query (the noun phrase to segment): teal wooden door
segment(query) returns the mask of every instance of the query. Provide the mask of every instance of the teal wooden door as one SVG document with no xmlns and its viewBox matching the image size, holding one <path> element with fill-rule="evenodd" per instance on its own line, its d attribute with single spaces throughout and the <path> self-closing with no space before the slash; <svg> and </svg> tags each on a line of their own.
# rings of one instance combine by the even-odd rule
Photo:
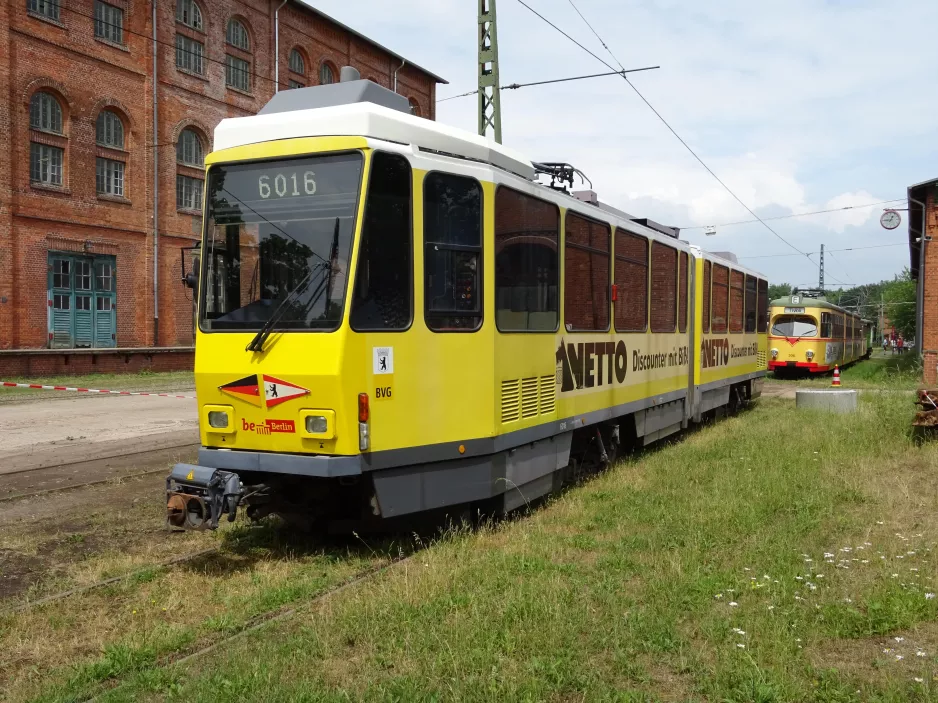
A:
<svg viewBox="0 0 938 703">
<path fill-rule="evenodd" d="M 96 347 L 116 347 L 116 274 L 113 257 L 99 257 L 94 261 L 95 281 L 95 289 L 94 338 Z"/>
<path fill-rule="evenodd" d="M 49 254 L 48 300 L 49 320 L 48 345 L 53 348 L 104 348 L 116 346 L 116 276 L 115 259 L 111 256 L 90 257 L 61 254 Z"/>
<path fill-rule="evenodd" d="M 48 336 L 49 348 L 70 348 L 74 347 L 72 307 L 73 288 L 72 277 L 72 257 L 50 255 L 48 282 L 49 295 L 48 300 L 49 324 Z"/>
<path fill-rule="evenodd" d="M 73 309 L 74 331 L 74 347 L 85 348 L 94 346 L 94 324 L 92 304 L 93 295 L 92 268 L 92 263 L 89 258 L 73 258 L 74 303 Z"/>
</svg>

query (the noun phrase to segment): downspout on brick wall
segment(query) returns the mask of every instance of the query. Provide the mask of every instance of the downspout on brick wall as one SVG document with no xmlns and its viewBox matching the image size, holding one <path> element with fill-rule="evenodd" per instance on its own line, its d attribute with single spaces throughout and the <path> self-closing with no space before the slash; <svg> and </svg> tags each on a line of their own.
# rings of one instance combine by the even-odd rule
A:
<svg viewBox="0 0 938 703">
<path fill-rule="evenodd" d="M 152 40 L 153 64 L 152 88 L 153 116 L 153 146 L 152 150 L 154 166 L 153 175 L 153 307 L 153 346 L 159 346 L 159 303 L 158 296 L 159 274 L 159 228 L 158 224 L 159 210 L 159 160 L 158 117 L 158 47 L 157 24 L 157 0 L 152 0 L 152 28 L 153 36 Z"/>
<path fill-rule="evenodd" d="M 274 40 L 275 48 L 275 64 L 274 87 L 275 94 L 279 92 L 279 60 L 280 56 L 279 45 L 279 11 L 287 4 L 288 0 L 282 0 L 282 1 L 275 11 L 274 19 L 275 35 Z"/>
<path fill-rule="evenodd" d="M 925 250 L 928 239 L 926 235 L 927 227 L 927 210 L 926 203 L 909 197 L 908 201 L 922 207 L 922 219 L 920 233 L 918 257 L 918 274 L 916 298 L 916 346 L 919 356 L 924 360 L 925 356 L 924 337 L 924 310 L 925 272 Z"/>
</svg>

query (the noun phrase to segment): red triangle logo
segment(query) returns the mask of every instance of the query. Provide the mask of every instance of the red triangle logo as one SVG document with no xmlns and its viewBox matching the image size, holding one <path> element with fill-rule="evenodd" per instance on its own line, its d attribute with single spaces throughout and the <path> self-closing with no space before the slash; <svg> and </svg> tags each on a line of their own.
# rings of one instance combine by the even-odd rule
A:
<svg viewBox="0 0 938 703">
<path fill-rule="evenodd" d="M 257 376 L 252 375 L 247 377 L 219 386 L 219 390 L 225 393 L 236 397 L 253 405 L 260 407 L 262 404 Z"/>
<path fill-rule="evenodd" d="M 300 386 L 266 375 L 263 376 L 264 388 L 264 396 L 267 408 L 270 408 L 297 397 L 308 395 L 311 391 Z"/>
</svg>

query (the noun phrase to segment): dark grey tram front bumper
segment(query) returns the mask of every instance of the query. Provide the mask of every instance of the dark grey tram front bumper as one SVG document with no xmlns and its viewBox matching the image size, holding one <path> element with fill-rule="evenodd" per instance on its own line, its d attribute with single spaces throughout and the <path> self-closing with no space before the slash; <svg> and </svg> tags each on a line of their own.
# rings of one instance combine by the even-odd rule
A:
<svg viewBox="0 0 938 703">
<path fill-rule="evenodd" d="M 247 497 L 240 475 L 254 476 L 265 474 L 319 478 L 335 478 L 362 475 L 361 458 L 357 456 L 339 456 L 297 455 L 262 452 L 217 450 L 202 447 L 199 452 L 197 464 L 176 464 L 167 480 L 167 520 L 172 527 L 189 530 L 216 529 L 222 516 L 227 515 L 229 521 L 233 521 L 242 499 L 257 494 L 254 488 L 249 489 Z"/>
<path fill-rule="evenodd" d="M 222 514 L 227 515 L 230 522 L 234 520 L 243 492 L 243 486 L 237 474 L 213 468 L 189 464 L 176 464 L 167 480 L 167 519 L 170 526 L 181 529 L 199 530 L 204 529 L 216 529 Z"/>
</svg>

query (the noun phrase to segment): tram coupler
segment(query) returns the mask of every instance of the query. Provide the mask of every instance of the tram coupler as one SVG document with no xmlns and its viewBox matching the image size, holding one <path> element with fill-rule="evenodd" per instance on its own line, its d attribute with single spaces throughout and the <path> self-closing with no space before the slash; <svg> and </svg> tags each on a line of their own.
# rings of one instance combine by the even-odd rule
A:
<svg viewBox="0 0 938 703">
<path fill-rule="evenodd" d="M 224 513 L 230 522 L 234 521 L 243 493 L 243 486 L 237 474 L 212 468 L 189 464 L 176 464 L 167 480 L 167 521 L 170 526 L 178 529 L 191 530 L 217 529 L 220 518 Z"/>
</svg>

